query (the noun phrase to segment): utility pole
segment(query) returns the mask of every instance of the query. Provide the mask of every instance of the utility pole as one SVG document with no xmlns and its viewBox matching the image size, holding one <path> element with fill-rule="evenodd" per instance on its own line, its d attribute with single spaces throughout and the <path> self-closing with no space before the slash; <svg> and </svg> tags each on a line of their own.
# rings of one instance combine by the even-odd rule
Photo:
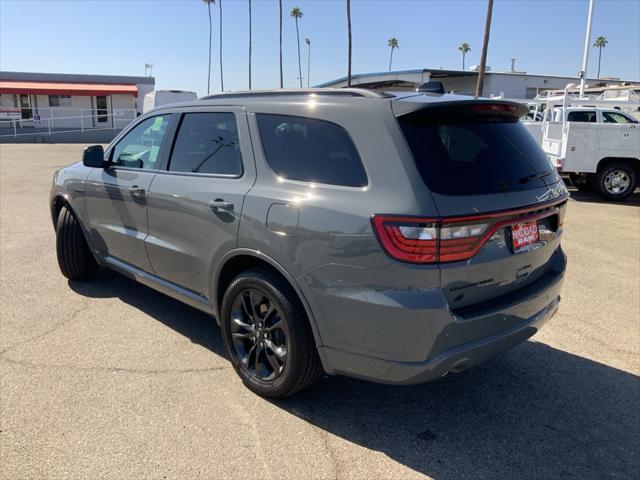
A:
<svg viewBox="0 0 640 480">
<path fill-rule="evenodd" d="M 588 59 L 590 43 L 593 9 L 594 4 L 594 0 L 590 0 L 589 5 L 587 25 L 584 47 L 583 56 L 582 69 L 579 74 L 580 78 L 580 98 L 584 97 L 584 92 L 586 84 L 586 75 L 588 63 Z"/>
<path fill-rule="evenodd" d="M 480 97 L 483 91 L 484 81 L 486 65 L 486 61 L 490 32 L 491 20 L 492 16 L 493 0 L 488 0 L 486 19 L 482 50 L 476 90 L 476 97 Z"/>
</svg>

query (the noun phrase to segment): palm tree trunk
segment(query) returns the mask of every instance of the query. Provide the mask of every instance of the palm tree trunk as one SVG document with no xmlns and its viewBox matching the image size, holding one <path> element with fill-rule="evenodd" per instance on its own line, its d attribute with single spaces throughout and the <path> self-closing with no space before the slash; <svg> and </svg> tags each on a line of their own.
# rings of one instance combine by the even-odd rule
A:
<svg viewBox="0 0 640 480">
<path fill-rule="evenodd" d="M 282 50 L 282 0 L 279 0 L 279 12 L 280 16 L 279 25 L 279 51 L 280 71 L 280 88 L 283 89 L 283 73 Z"/>
<path fill-rule="evenodd" d="M 392 61 L 394 48 L 392 47 L 391 46 L 390 58 L 389 67 L 389 71 L 391 71 Z"/>
<path fill-rule="evenodd" d="M 210 92 L 211 67 L 211 53 L 212 31 L 212 25 L 211 14 L 210 3 L 208 3 L 208 7 L 209 29 L 209 37 L 208 60 L 208 73 L 207 90 L 207 94 L 211 93 Z"/>
<path fill-rule="evenodd" d="M 483 42 L 478 79 L 476 90 L 476 98 L 482 95 L 484 83 L 486 63 L 487 53 L 490 34 L 491 18 L 492 16 L 493 0 L 488 0 L 487 10 L 484 34 Z"/>
<path fill-rule="evenodd" d="M 219 53 L 220 71 L 221 91 L 224 92 L 223 73 L 223 42 L 222 19 L 222 0 L 218 0 L 219 10 Z"/>
<path fill-rule="evenodd" d="M 302 88 L 302 84 L 301 67 L 301 55 L 300 50 L 299 33 L 298 20 L 296 16 L 295 21 L 296 25 L 297 43 L 298 54 L 299 74 L 299 82 L 300 88 Z"/>
<path fill-rule="evenodd" d="M 462 64 L 462 69 L 464 72 L 465 68 L 465 59 L 466 53 L 464 52 L 461 54 L 463 55 Z"/>
<path fill-rule="evenodd" d="M 597 76 L 596 78 L 600 79 L 600 73 L 601 61 L 601 57 L 602 47 L 599 47 L 598 67 Z"/>
<path fill-rule="evenodd" d="M 347 86 L 351 88 L 352 61 L 352 40 L 351 21 L 350 4 L 350 0 L 346 0 L 347 13 L 348 29 L 348 65 Z"/>
<path fill-rule="evenodd" d="M 252 52 L 252 4 L 251 0 L 247 3 L 249 4 L 249 69 L 248 76 L 249 90 L 251 90 L 252 86 L 251 56 Z"/>
</svg>

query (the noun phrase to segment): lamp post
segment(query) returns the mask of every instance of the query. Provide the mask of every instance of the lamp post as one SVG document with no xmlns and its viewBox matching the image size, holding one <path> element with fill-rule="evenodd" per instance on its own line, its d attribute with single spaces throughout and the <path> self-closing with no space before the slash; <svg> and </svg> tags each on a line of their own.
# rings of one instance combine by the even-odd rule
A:
<svg viewBox="0 0 640 480">
<path fill-rule="evenodd" d="M 309 88 L 310 80 L 310 54 L 311 42 L 309 38 L 305 38 L 305 41 L 308 46 L 308 63 L 307 82 L 307 88 Z"/>
</svg>

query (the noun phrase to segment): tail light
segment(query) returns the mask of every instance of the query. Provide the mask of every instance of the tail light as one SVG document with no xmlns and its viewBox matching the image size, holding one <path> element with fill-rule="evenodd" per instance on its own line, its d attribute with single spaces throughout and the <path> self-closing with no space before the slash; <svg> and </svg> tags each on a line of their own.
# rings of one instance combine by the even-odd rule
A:
<svg viewBox="0 0 640 480">
<path fill-rule="evenodd" d="M 558 214 L 558 229 L 562 225 L 566 204 L 559 207 L 552 206 L 541 211 L 540 207 L 483 215 L 442 219 L 377 215 L 372 216 L 372 224 L 382 246 L 392 258 L 409 263 L 439 263 L 466 260 L 474 256 L 491 236 L 500 228 L 528 221 L 536 220 Z"/>
</svg>

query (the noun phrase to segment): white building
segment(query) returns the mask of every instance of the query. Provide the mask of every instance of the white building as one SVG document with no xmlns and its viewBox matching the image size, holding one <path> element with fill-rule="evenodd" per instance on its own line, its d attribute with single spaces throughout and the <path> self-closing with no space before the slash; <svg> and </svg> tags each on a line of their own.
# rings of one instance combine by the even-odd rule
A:
<svg viewBox="0 0 640 480">
<path fill-rule="evenodd" d="M 154 90 L 155 78 L 148 77 L 34 73 L 22 72 L 0 72 L 0 128 L 23 129 L 35 128 L 56 130 L 65 129 L 91 129 L 104 128 L 121 129 L 142 112 L 144 95 Z"/>
<path fill-rule="evenodd" d="M 423 69 L 403 70 L 352 75 L 352 86 L 355 87 L 390 90 L 413 90 L 422 83 L 430 81 L 441 81 L 447 92 L 474 95 L 476 87 L 478 71 L 432 69 Z M 506 98 L 521 99 L 533 99 L 537 93 L 547 90 L 563 89 L 568 83 L 579 83 L 579 79 L 575 77 L 544 75 L 534 75 L 523 72 L 497 72 L 487 71 L 485 78 L 483 96 L 502 95 Z M 587 83 L 591 86 L 602 84 L 613 85 L 620 85 L 628 82 L 616 79 L 588 79 Z M 316 86 L 320 87 L 346 87 L 348 78 L 344 77 Z"/>
</svg>

